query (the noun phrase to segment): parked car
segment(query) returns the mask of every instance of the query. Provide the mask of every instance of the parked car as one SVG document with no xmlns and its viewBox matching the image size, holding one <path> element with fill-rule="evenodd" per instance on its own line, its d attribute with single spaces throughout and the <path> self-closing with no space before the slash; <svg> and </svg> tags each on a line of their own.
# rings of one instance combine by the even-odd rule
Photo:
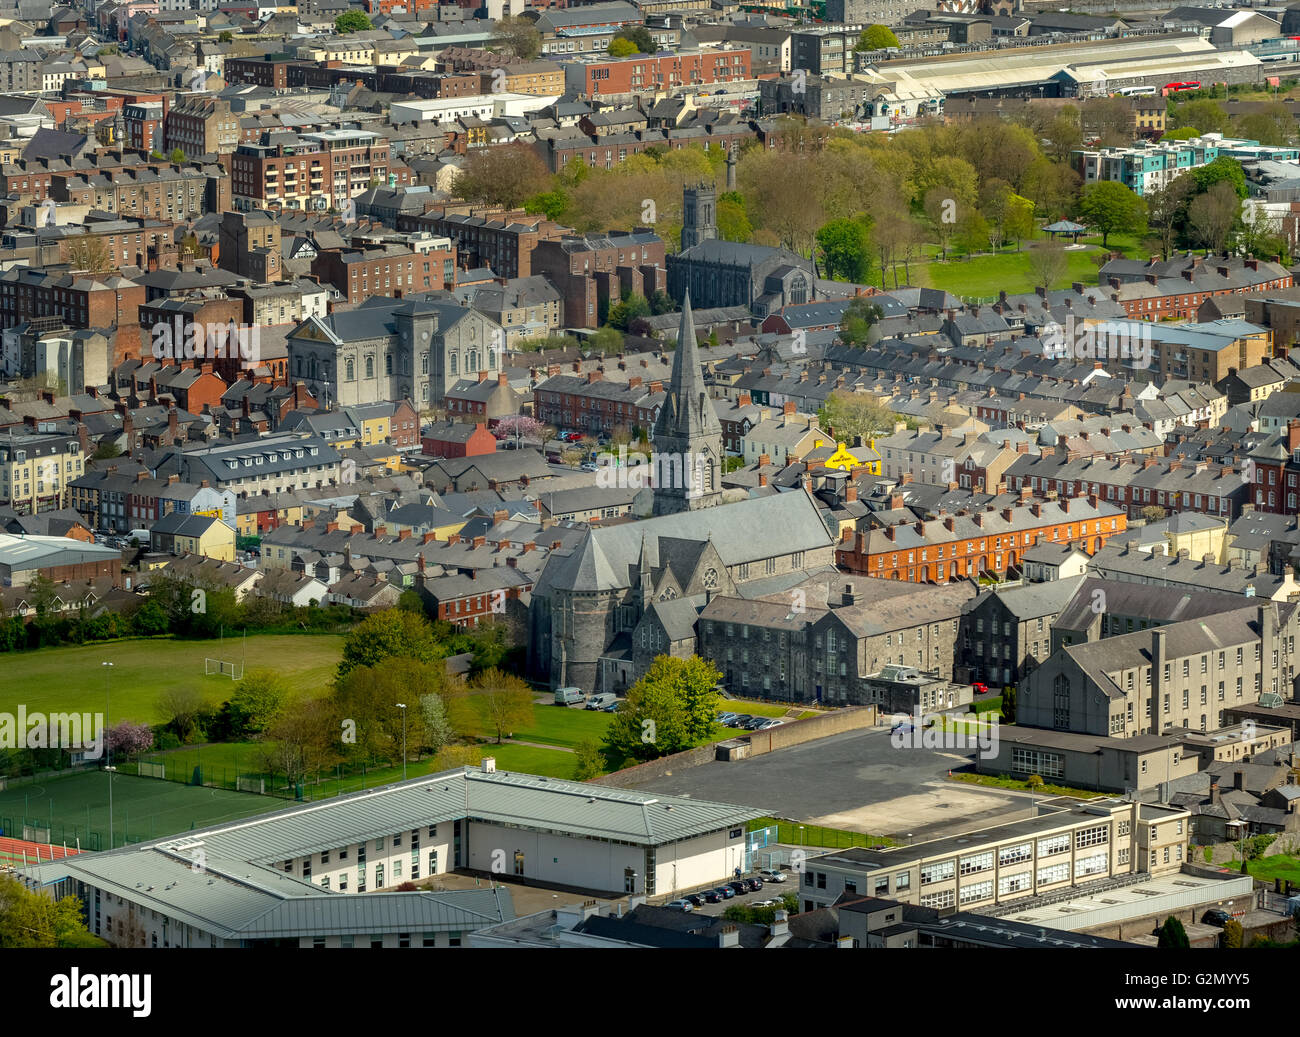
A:
<svg viewBox="0 0 1300 1037">
<path fill-rule="evenodd" d="M 733 720 L 739 715 L 733 712 L 723 712 L 718 715 L 717 721 L 726 727 L 732 719 Z"/>
<path fill-rule="evenodd" d="M 687 899 L 679 899 L 668 903 L 664 906 L 671 910 L 677 910 L 683 912 L 690 912 L 694 910 L 694 906 Z"/>
<path fill-rule="evenodd" d="M 602 708 L 602 711 L 612 713 L 617 711 L 619 704 L 617 700 L 615 700 Z"/>
<path fill-rule="evenodd" d="M 595 461 L 585 461 L 580 466 L 580 470 L 587 472 L 598 472 L 600 467 Z"/>
<path fill-rule="evenodd" d="M 736 891 L 729 886 L 720 886 L 714 891 L 726 899 L 730 899 L 736 896 Z"/>
<path fill-rule="evenodd" d="M 767 718 L 761 717 L 752 717 L 739 726 L 746 730 L 756 730 L 766 723 Z"/>
<path fill-rule="evenodd" d="M 1205 912 L 1201 919 L 1201 923 L 1222 928 L 1232 919 L 1232 915 L 1224 909 L 1216 908 Z"/>
<path fill-rule="evenodd" d="M 554 694 L 554 705 L 565 706 L 581 705 L 585 702 L 585 697 L 582 691 L 575 687 L 567 687 L 565 688 L 557 689 Z"/>
<path fill-rule="evenodd" d="M 736 728 L 741 728 L 747 722 L 754 719 L 751 715 L 743 714 L 736 714 L 728 721 L 724 722 L 725 726 Z"/>
<path fill-rule="evenodd" d="M 743 880 L 737 880 L 727 884 L 728 888 L 732 889 L 735 895 L 744 895 L 751 891 Z"/>
<path fill-rule="evenodd" d="M 684 900 L 689 903 L 695 908 L 699 908 L 703 906 L 704 902 L 703 898 L 697 894 L 689 894 L 682 898 Z"/>
<path fill-rule="evenodd" d="M 725 899 L 717 889 L 712 889 L 700 894 L 706 903 L 713 904 L 720 903 Z"/>
<path fill-rule="evenodd" d="M 617 695 L 613 693 L 600 693 L 589 696 L 586 701 L 585 706 L 586 710 L 601 710 L 617 703 Z"/>
<path fill-rule="evenodd" d="M 756 892 L 762 889 L 764 884 L 762 880 L 754 875 L 741 880 L 751 892 Z"/>
<path fill-rule="evenodd" d="M 972 687 L 975 694 L 984 694 L 988 692 L 988 685 L 983 682 L 973 682 Z"/>
<path fill-rule="evenodd" d="M 785 722 L 781 719 L 769 719 L 762 722 L 756 726 L 755 730 L 766 730 L 783 724 Z"/>
<path fill-rule="evenodd" d="M 788 877 L 784 871 L 764 869 L 760 873 L 761 877 L 767 882 L 782 883 L 788 881 Z"/>
</svg>

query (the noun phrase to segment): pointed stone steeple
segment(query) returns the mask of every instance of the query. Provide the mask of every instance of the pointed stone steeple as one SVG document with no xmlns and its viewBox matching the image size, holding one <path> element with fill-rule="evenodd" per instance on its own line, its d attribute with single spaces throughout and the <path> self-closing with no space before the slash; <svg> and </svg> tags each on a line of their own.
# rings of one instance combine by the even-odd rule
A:
<svg viewBox="0 0 1300 1037">
<path fill-rule="evenodd" d="M 723 431 L 704 382 L 688 290 L 685 296 L 670 383 L 653 431 L 653 445 L 657 460 L 655 469 L 654 514 L 660 515 L 715 506 L 721 501 L 720 484 Z"/>
</svg>

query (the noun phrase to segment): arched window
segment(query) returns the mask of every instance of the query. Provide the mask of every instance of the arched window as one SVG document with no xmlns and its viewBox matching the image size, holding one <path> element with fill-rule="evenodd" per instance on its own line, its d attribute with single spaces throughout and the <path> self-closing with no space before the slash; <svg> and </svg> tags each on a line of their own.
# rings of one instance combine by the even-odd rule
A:
<svg viewBox="0 0 1300 1037">
<path fill-rule="evenodd" d="M 351 381 L 355 380 L 355 365 L 353 359 L 348 359 L 346 362 L 346 380 Z"/>
<path fill-rule="evenodd" d="M 368 380 L 374 377 L 374 355 L 367 355 L 365 359 L 365 376 Z"/>
<path fill-rule="evenodd" d="M 420 355 L 420 373 L 423 375 L 427 375 L 429 371 L 429 357 L 427 352 Z"/>
<path fill-rule="evenodd" d="M 494 348 L 488 348 L 488 364 L 489 368 L 495 370 L 497 366 L 497 350 Z"/>
<path fill-rule="evenodd" d="M 429 399 L 429 386 L 427 382 L 422 385 L 422 401 L 427 402 Z"/>
<path fill-rule="evenodd" d="M 458 375 L 458 354 L 452 353 L 449 357 L 449 373 L 452 375 Z"/>
<path fill-rule="evenodd" d="M 393 359 L 391 354 L 386 354 L 385 359 L 385 374 L 389 376 L 393 375 Z"/>
<path fill-rule="evenodd" d="M 476 350 L 471 350 L 468 355 L 466 367 L 466 373 L 472 375 L 479 370 L 479 357 Z"/>
</svg>

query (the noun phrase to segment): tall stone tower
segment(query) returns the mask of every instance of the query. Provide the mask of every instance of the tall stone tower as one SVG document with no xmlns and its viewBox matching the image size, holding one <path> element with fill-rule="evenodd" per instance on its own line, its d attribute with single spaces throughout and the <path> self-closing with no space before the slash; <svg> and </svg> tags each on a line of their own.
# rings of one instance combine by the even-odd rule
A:
<svg viewBox="0 0 1300 1037">
<path fill-rule="evenodd" d="M 716 188 L 710 184 L 701 183 L 693 187 L 684 187 L 683 220 L 681 235 L 681 250 L 685 250 L 709 239 L 716 239 Z"/>
<path fill-rule="evenodd" d="M 726 188 L 727 192 L 735 192 L 737 189 L 737 182 L 736 173 L 738 157 L 737 153 L 737 149 L 734 144 L 728 151 L 726 161 Z"/>
<path fill-rule="evenodd" d="M 653 514 L 657 516 L 714 507 L 721 502 L 722 431 L 714 406 L 705 388 L 688 292 L 685 296 L 670 384 L 654 427 L 652 439 L 654 471 Z"/>
</svg>

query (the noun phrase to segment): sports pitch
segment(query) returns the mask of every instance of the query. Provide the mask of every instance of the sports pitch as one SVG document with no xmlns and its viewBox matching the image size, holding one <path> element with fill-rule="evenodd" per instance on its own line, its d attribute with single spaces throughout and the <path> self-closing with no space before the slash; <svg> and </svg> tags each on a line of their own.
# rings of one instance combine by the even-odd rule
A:
<svg viewBox="0 0 1300 1037">
<path fill-rule="evenodd" d="M 292 803 L 282 799 L 118 774 L 113 775 L 113 835 L 115 845 L 182 833 L 191 829 L 283 809 Z M 4 835 L 22 838 L 24 810 L 28 824 L 50 826 L 49 842 L 74 846 L 79 838 L 83 849 L 108 848 L 108 773 L 98 771 L 0 790 L 0 823 Z"/>
<path fill-rule="evenodd" d="M 274 668 L 296 689 L 320 694 L 333 677 L 341 655 L 343 638 L 338 635 L 262 635 L 247 638 L 229 636 L 222 642 L 206 640 L 139 639 L 9 654 L 2 661 L 4 680 L 0 687 L 0 710 L 14 712 L 21 702 L 29 712 L 104 712 L 109 675 L 101 663 L 112 662 L 109 724 L 124 720 L 157 723 L 167 720 L 157 705 L 161 693 L 174 688 L 195 688 L 207 704 L 218 705 L 228 699 L 238 684 L 228 676 L 204 675 L 204 658 L 221 658 L 245 665 L 245 673 L 258 668 Z"/>
</svg>

